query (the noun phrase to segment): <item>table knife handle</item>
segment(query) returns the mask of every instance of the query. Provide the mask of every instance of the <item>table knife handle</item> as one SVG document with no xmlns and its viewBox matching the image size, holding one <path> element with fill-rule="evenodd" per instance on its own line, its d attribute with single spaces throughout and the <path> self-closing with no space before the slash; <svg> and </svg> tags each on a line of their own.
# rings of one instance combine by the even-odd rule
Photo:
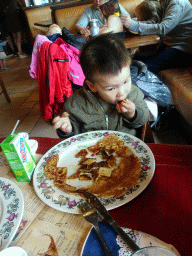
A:
<svg viewBox="0 0 192 256">
<path fill-rule="evenodd" d="M 111 225 L 118 234 L 123 240 L 132 250 L 134 252 L 138 251 L 140 249 L 137 245 L 123 230 L 113 219 L 113 222 L 110 223 Z"/>
</svg>

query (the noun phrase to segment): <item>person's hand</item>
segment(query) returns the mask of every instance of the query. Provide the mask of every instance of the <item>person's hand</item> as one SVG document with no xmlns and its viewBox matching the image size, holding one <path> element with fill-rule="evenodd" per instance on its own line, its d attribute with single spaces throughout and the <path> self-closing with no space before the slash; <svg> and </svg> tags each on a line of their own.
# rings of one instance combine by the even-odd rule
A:
<svg viewBox="0 0 192 256">
<path fill-rule="evenodd" d="M 101 30 L 108 27 L 107 23 L 104 24 L 100 26 L 100 30 Z"/>
<path fill-rule="evenodd" d="M 58 116 L 54 118 L 52 122 L 54 126 L 55 129 L 59 129 L 66 133 L 71 133 L 72 131 L 72 126 L 69 118 L 69 114 L 66 112 L 65 112 L 60 116 Z"/>
<path fill-rule="evenodd" d="M 100 32 L 99 33 L 101 34 L 110 32 L 110 30 L 107 25 L 108 24 L 104 24 L 100 26 Z"/>
<path fill-rule="evenodd" d="M 130 16 L 125 14 L 121 14 L 120 17 L 123 25 L 128 29 L 130 27 L 132 20 Z"/>
<path fill-rule="evenodd" d="M 128 99 L 126 99 L 122 101 L 116 103 L 116 108 L 118 112 L 123 114 L 128 120 L 130 120 L 134 118 L 136 113 L 136 108 L 134 103 Z"/>
<path fill-rule="evenodd" d="M 89 26 L 85 27 L 82 27 L 79 31 L 80 34 L 83 35 L 87 36 L 91 34 L 90 33 Z"/>
</svg>

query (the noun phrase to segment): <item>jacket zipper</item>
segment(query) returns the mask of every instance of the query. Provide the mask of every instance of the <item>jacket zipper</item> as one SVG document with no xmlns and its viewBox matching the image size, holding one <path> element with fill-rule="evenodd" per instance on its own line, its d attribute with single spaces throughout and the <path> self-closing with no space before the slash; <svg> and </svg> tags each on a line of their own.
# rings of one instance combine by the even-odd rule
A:
<svg viewBox="0 0 192 256">
<path fill-rule="evenodd" d="M 68 58 L 62 59 L 55 58 L 54 60 L 53 58 L 53 62 L 60 62 L 64 63 L 65 62 L 69 62 L 69 59 Z"/>
<path fill-rule="evenodd" d="M 93 97 L 93 96 L 91 92 L 89 90 L 88 92 L 91 96 L 93 99 L 94 98 L 94 99 L 100 107 L 102 110 L 105 116 L 105 119 L 107 130 L 109 129 L 108 125 L 109 121 L 108 115 L 106 114 L 102 106 L 95 97 Z"/>
</svg>

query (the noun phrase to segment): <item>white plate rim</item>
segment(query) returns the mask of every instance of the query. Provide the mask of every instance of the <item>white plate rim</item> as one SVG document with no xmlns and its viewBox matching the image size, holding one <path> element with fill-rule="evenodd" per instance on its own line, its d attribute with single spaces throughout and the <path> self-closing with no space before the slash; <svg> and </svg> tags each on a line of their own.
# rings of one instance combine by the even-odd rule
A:
<svg viewBox="0 0 192 256">
<path fill-rule="evenodd" d="M 0 226 L 0 251 L 8 247 L 15 235 L 17 231 L 23 216 L 24 208 L 24 200 L 22 192 L 18 186 L 12 181 L 6 178 L 2 177 L 0 177 L 0 197 L 3 203 L 3 211 Z"/>
<path fill-rule="evenodd" d="M 65 149 L 65 150 L 69 149 L 72 143 L 75 143 L 89 137 L 94 141 L 94 137 L 98 140 L 104 136 L 113 133 L 121 138 L 125 141 L 125 145 L 127 145 L 131 148 L 136 155 L 138 155 L 137 150 L 146 151 L 141 153 L 147 158 L 143 158 L 140 162 L 149 161 L 149 168 L 146 164 L 147 170 L 142 169 L 143 174 L 136 185 L 126 193 L 124 197 L 119 198 L 118 204 L 113 204 L 117 199 L 112 198 L 108 199 L 100 199 L 107 209 L 108 210 L 114 209 L 123 205 L 134 199 L 136 197 L 148 186 L 152 179 L 155 171 L 155 159 L 153 154 L 149 147 L 141 140 L 132 135 L 121 132 L 116 131 L 104 130 L 96 131 L 84 133 L 71 137 L 60 142 L 48 150 L 42 157 L 39 161 L 35 169 L 33 176 L 33 184 L 35 191 L 40 199 L 46 204 L 55 209 L 65 212 L 76 214 L 80 214 L 79 208 L 79 204 L 85 201 L 85 199 L 65 193 L 65 192 L 49 184 L 53 181 L 47 179 L 43 172 L 44 167 L 46 163 L 46 159 L 50 158 L 50 156 L 59 152 L 59 148 Z M 56 201 L 53 195 L 59 191 L 61 193 L 60 197 L 64 197 L 64 201 L 61 203 Z M 142 186 L 141 188 L 139 184 L 143 182 Z M 132 146 L 128 145 L 128 140 Z M 143 163 L 142 168 L 146 167 Z M 74 201 L 74 205 L 70 206 L 72 205 Z M 147 181 L 144 180 L 147 179 Z"/>
</svg>

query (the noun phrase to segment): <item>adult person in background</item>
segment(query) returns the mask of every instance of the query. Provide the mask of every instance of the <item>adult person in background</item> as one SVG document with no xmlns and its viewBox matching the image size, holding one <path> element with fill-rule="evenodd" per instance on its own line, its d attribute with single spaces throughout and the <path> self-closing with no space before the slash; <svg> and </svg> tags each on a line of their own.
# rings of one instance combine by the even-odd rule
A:
<svg viewBox="0 0 192 256">
<path fill-rule="evenodd" d="M 19 58 L 23 58 L 27 57 L 27 55 L 23 53 L 21 45 L 21 26 L 17 10 L 18 10 L 18 4 L 23 5 L 18 1 L 20 0 L 0 0 L 0 7 L 2 15 L 2 20 L 5 30 L 5 31 L 7 34 L 11 34 L 13 37 L 13 39 L 18 50 L 18 54 Z"/>
<path fill-rule="evenodd" d="M 11 49 L 12 53 L 11 55 L 8 56 L 17 55 L 17 53 L 15 49 L 14 44 L 11 37 L 6 33 L 5 32 L 4 25 L 1 21 L 0 26 L 0 31 L 1 39 L 5 40 L 8 44 Z"/>
<path fill-rule="evenodd" d="M 76 31 L 78 34 L 87 36 L 90 35 L 89 26 L 89 21 L 92 19 L 97 19 L 98 21 L 98 25 L 100 28 L 101 29 L 105 27 L 107 27 L 107 21 L 104 17 L 100 9 L 100 5 L 105 4 L 103 3 L 108 2 L 105 0 L 94 0 L 93 5 L 92 5 L 84 10 L 78 22 L 77 22 L 75 27 Z M 120 9 L 121 13 L 122 13 L 129 16 L 129 15 L 125 9 L 119 4 Z"/>
<path fill-rule="evenodd" d="M 160 23 L 161 21 L 162 14 L 162 10 L 160 2 L 156 1 L 151 1 L 145 0 L 139 4 L 135 9 L 136 20 L 139 21 L 148 21 L 154 23 Z"/>
<path fill-rule="evenodd" d="M 162 18 L 162 10 L 160 2 L 156 1 L 152 1 L 144 0 L 135 8 L 135 15 L 137 17 L 132 19 L 139 21 L 145 21 L 145 22 L 150 24 L 153 23 L 160 23 Z M 154 45 L 150 45 L 142 46 L 135 50 L 134 59 L 143 60 L 156 53 L 158 49 L 159 45 L 160 44 L 152 44 Z"/>
<path fill-rule="evenodd" d="M 148 67 L 149 70 L 154 73 L 157 74 L 162 70 L 173 68 L 183 68 L 187 67 L 191 65 L 192 49 L 192 4 L 187 0 L 160 0 L 162 8 L 162 19 L 160 23 L 155 24 L 143 21 L 141 22 L 133 20 L 129 15 L 121 14 L 121 20 L 123 24 L 126 28 L 138 33 L 141 35 L 145 35 L 156 34 L 160 36 L 162 40 L 162 44 L 157 53 L 148 59 L 146 60 L 142 60 Z"/>
</svg>

